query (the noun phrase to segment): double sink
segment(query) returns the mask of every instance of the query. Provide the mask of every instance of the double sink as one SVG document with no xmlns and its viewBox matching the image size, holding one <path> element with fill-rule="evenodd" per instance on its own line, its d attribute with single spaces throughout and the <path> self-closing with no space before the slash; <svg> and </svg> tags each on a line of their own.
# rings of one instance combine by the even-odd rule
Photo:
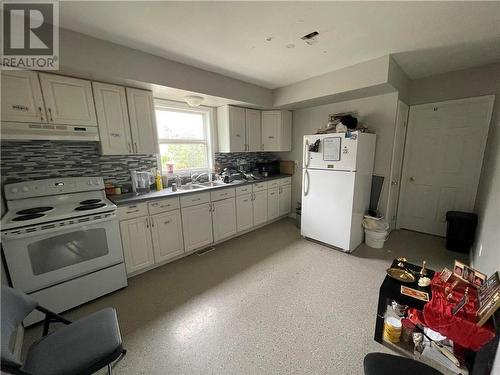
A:
<svg viewBox="0 0 500 375">
<path fill-rule="evenodd" d="M 178 190 L 183 191 L 188 191 L 214 187 L 223 186 L 230 186 L 232 185 L 247 182 L 243 180 L 236 180 L 230 183 L 227 183 L 215 181 L 202 183 L 189 183 L 178 188 Z"/>
</svg>

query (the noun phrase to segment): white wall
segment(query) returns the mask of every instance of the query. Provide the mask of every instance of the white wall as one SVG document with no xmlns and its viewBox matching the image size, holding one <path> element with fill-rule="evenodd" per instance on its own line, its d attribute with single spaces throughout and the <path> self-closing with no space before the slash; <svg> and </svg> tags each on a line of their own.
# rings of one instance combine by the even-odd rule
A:
<svg viewBox="0 0 500 375">
<path fill-rule="evenodd" d="M 62 73 L 81 76 L 85 78 L 132 85 L 143 83 L 170 87 L 232 100 L 268 108 L 272 106 L 272 91 L 269 89 L 177 62 L 96 38 L 68 30 L 60 29 L 60 69 Z"/>
<path fill-rule="evenodd" d="M 483 165 L 476 203 L 476 211 L 479 217 L 479 226 L 476 236 L 476 241 L 471 258 L 474 267 L 488 274 L 500 269 L 500 129 L 500 64 L 492 64 L 486 66 L 438 75 L 413 81 L 410 85 L 410 104 L 418 104 L 493 94 L 496 96 Z"/>
<path fill-rule="evenodd" d="M 329 118 L 329 114 L 338 112 L 353 111 L 357 112 L 358 120 L 377 133 L 377 139 L 374 174 L 385 177 L 384 186 L 381 196 L 379 208 L 385 214 L 387 207 L 387 199 L 394 134 L 398 97 L 396 92 L 382 95 L 335 103 L 297 110 L 293 111 L 292 140 L 292 151 L 279 154 L 282 160 L 297 160 L 299 164 L 299 169 L 292 178 L 292 207 L 295 208 L 296 202 L 301 200 L 301 189 L 302 147 L 303 135 L 314 134 L 318 128 L 325 126 Z"/>
</svg>

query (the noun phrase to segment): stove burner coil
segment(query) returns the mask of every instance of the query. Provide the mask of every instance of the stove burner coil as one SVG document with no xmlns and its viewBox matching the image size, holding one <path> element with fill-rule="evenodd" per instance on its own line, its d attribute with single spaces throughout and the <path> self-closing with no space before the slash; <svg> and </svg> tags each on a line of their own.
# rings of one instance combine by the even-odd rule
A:
<svg viewBox="0 0 500 375">
<path fill-rule="evenodd" d="M 80 211 L 95 209 L 100 208 L 106 206 L 106 203 L 98 203 L 96 204 L 88 204 L 76 207 L 75 210 Z"/>
<path fill-rule="evenodd" d="M 44 214 L 36 213 L 32 214 L 23 215 L 13 218 L 12 221 L 23 221 L 35 219 L 45 216 Z"/>
<path fill-rule="evenodd" d="M 37 207 L 26 209 L 21 210 L 16 212 L 17 215 L 26 215 L 37 214 L 48 211 L 53 209 L 53 207 L 45 206 L 43 207 Z"/>
<path fill-rule="evenodd" d="M 100 202 L 103 200 L 99 199 L 90 199 L 82 201 L 81 200 L 80 204 L 83 205 L 95 204 Z"/>
</svg>

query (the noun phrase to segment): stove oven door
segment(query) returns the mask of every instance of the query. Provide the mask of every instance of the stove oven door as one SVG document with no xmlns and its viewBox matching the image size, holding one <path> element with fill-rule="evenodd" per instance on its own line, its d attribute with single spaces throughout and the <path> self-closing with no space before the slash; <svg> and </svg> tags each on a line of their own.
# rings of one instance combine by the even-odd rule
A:
<svg viewBox="0 0 500 375">
<path fill-rule="evenodd" d="M 123 253 L 118 223 L 116 217 L 97 222 L 44 229 L 35 232 L 18 234 L 10 234 L 2 236 L 2 243 L 8 270 L 14 287 L 28 293 L 36 291 L 123 262 Z"/>
</svg>

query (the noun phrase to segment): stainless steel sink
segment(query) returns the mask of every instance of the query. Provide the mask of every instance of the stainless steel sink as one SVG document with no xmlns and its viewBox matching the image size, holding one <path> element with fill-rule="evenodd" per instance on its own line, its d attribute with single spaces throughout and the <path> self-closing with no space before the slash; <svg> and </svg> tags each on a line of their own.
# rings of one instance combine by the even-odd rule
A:
<svg viewBox="0 0 500 375">
<path fill-rule="evenodd" d="M 183 186 L 179 187 L 179 190 L 184 191 L 194 190 L 206 188 L 206 186 L 204 186 L 196 184 L 190 184 L 188 185 L 181 185 Z"/>
<path fill-rule="evenodd" d="M 229 185 L 223 182 L 211 181 L 213 182 L 198 183 L 194 185 L 205 187 L 211 187 L 224 186 Z"/>
</svg>

